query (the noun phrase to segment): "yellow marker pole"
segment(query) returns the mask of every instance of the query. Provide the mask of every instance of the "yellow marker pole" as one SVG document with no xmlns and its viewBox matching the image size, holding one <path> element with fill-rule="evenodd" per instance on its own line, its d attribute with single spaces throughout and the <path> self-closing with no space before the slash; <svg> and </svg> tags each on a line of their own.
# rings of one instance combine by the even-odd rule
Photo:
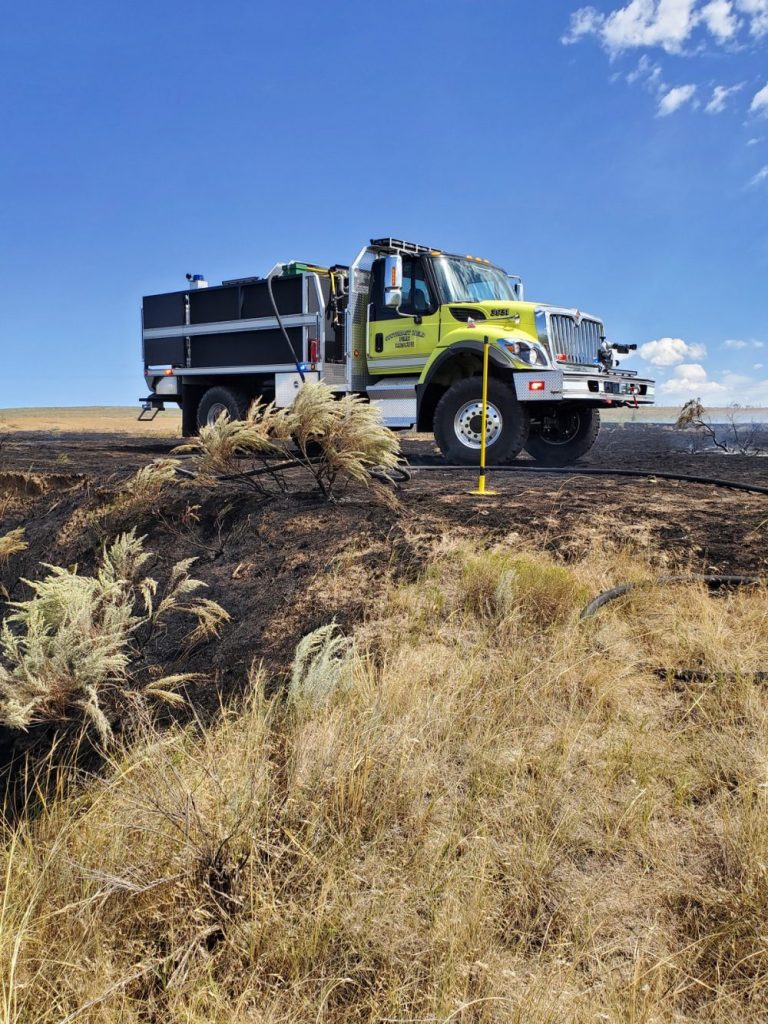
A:
<svg viewBox="0 0 768 1024">
<path fill-rule="evenodd" d="M 486 459 L 487 425 L 488 386 L 489 368 L 489 350 L 490 340 L 486 335 L 483 340 L 483 369 L 481 422 L 481 437 L 480 470 L 478 488 L 469 493 L 480 496 L 493 496 L 499 492 L 486 490 Z"/>
</svg>

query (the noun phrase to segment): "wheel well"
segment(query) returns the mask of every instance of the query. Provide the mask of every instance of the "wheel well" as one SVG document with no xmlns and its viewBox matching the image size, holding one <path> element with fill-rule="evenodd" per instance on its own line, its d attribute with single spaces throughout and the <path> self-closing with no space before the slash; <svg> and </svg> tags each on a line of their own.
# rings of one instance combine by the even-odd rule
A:
<svg viewBox="0 0 768 1024">
<path fill-rule="evenodd" d="M 470 351 L 461 351 L 439 365 L 420 391 L 417 421 L 417 430 L 424 432 L 432 432 L 435 410 L 441 398 L 450 387 L 461 380 L 482 375 L 482 354 Z M 489 365 L 489 376 L 502 380 L 509 380 L 509 373 L 491 361 Z"/>
</svg>

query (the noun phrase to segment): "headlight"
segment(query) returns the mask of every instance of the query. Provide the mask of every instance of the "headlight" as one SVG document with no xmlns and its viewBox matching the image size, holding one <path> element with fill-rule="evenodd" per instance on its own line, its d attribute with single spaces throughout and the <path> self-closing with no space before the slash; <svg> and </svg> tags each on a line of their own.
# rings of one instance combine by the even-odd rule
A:
<svg viewBox="0 0 768 1024">
<path fill-rule="evenodd" d="M 549 360 L 546 353 L 540 344 L 531 341 L 514 339 L 501 339 L 499 344 L 507 351 L 528 365 L 539 367 L 545 367 L 550 365 Z"/>
</svg>

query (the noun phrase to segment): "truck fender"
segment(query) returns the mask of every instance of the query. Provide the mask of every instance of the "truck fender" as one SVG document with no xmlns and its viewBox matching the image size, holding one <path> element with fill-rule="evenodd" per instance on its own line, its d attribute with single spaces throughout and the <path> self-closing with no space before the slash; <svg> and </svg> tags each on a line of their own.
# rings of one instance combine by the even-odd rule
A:
<svg viewBox="0 0 768 1024">
<path fill-rule="evenodd" d="M 431 431 L 434 412 L 437 402 L 445 389 L 444 385 L 437 382 L 441 370 L 445 370 L 450 362 L 464 354 L 470 354 L 482 360 L 484 346 L 482 341 L 468 340 L 454 343 L 439 352 L 425 367 L 416 388 L 417 408 L 417 424 L 419 430 Z M 491 345 L 489 349 L 489 361 L 495 369 L 511 373 L 514 368 L 511 362 L 497 346 Z"/>
<path fill-rule="evenodd" d="M 483 341 L 468 340 L 463 342 L 457 342 L 442 350 L 425 366 L 419 381 L 420 386 L 427 385 L 435 379 L 440 369 L 461 353 L 471 353 L 483 358 Z M 498 348 L 492 345 L 489 349 L 489 358 L 492 363 L 502 369 L 513 369 L 512 364 Z"/>
</svg>

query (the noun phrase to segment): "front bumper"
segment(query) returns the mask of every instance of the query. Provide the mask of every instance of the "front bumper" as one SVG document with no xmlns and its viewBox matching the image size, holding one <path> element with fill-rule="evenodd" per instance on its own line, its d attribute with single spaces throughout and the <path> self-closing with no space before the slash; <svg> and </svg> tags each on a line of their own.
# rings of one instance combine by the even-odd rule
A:
<svg viewBox="0 0 768 1024">
<path fill-rule="evenodd" d="M 655 404 L 655 381 L 615 371 L 594 372 L 590 371 L 563 371 L 563 400 L 587 400 L 607 405 L 614 404 L 651 405 Z"/>
<path fill-rule="evenodd" d="M 522 402 L 588 401 L 596 405 L 652 405 L 655 401 L 655 381 L 613 371 L 551 370 L 542 370 L 515 371 L 513 377 L 517 399 Z"/>
</svg>

